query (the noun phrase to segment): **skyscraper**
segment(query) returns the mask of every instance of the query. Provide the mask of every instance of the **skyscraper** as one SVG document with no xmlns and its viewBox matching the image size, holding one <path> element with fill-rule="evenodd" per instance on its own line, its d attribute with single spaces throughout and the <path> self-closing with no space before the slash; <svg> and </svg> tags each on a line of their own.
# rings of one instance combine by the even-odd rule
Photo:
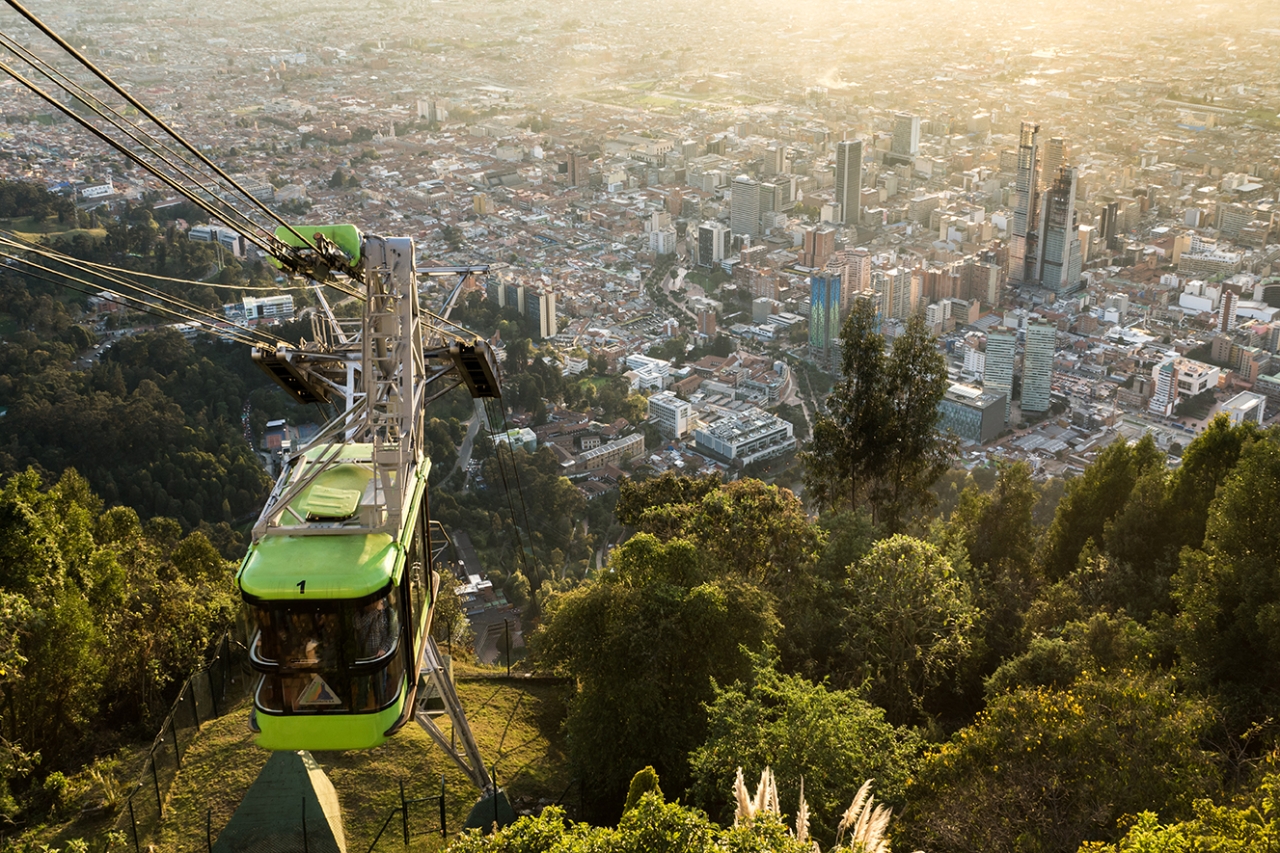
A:
<svg viewBox="0 0 1280 853">
<path fill-rule="evenodd" d="M 835 229 L 828 226 L 809 226 L 802 232 L 802 248 L 800 256 L 800 263 L 811 268 L 819 268 L 825 265 L 835 250 Z"/>
<path fill-rule="evenodd" d="M 894 117 L 893 137 L 891 143 L 891 152 L 906 157 L 915 157 L 919 152 L 920 120 L 918 116 L 898 112 Z"/>
<path fill-rule="evenodd" d="M 841 310 L 847 310 L 850 306 L 854 294 L 871 290 L 871 280 L 872 260 L 868 249 L 847 249 L 842 251 L 843 266 L 843 280 L 845 285 L 843 289 L 844 303 Z"/>
<path fill-rule="evenodd" d="M 1118 232 L 1119 206 L 1118 202 L 1113 201 L 1106 204 L 1100 211 L 1100 238 L 1107 249 L 1113 251 L 1119 248 Z"/>
<path fill-rule="evenodd" d="M 762 167 L 762 174 L 769 176 L 781 174 L 786 171 L 785 159 L 786 147 L 774 144 L 768 147 L 765 152 Z"/>
<path fill-rule="evenodd" d="M 590 160 L 586 155 L 573 150 L 568 156 L 567 165 L 567 174 L 569 185 L 576 187 L 589 186 L 589 176 Z"/>
<path fill-rule="evenodd" d="M 1044 321 L 1027 324 L 1026 332 L 1021 401 L 1021 411 L 1037 413 L 1047 411 L 1050 405 L 1050 397 L 1057 329 L 1055 325 Z"/>
<path fill-rule="evenodd" d="M 537 339 L 544 340 L 555 336 L 558 332 L 557 322 L 555 312 L 555 295 L 553 290 L 548 289 L 537 291 L 526 291 L 525 306 L 527 315 Z"/>
<path fill-rule="evenodd" d="M 836 144 L 835 202 L 840 205 L 842 223 L 855 226 L 860 218 L 860 212 L 862 176 L 862 142 L 858 140 L 844 140 Z"/>
<path fill-rule="evenodd" d="M 878 269 L 871 272 L 871 288 L 879 295 L 881 317 L 893 319 L 907 319 L 911 314 L 919 302 L 921 279 L 913 275 L 911 270 L 896 267 L 889 269 Z"/>
<path fill-rule="evenodd" d="M 1005 394 L 1005 421 L 1009 417 L 1012 394 L 1014 367 L 1017 339 L 1016 330 L 999 326 L 988 331 L 987 336 L 983 382 L 984 389 Z"/>
<path fill-rule="evenodd" d="M 834 363 L 836 357 L 834 343 L 839 335 L 840 328 L 841 280 L 840 275 L 822 274 L 810 277 L 811 292 L 810 297 L 810 346 L 811 354 L 816 360 Z"/>
<path fill-rule="evenodd" d="M 732 186 L 730 227 L 733 234 L 755 237 L 760 234 L 760 188 L 758 183 L 745 174 L 734 178 Z"/>
<path fill-rule="evenodd" d="M 1037 220 L 1038 212 L 1038 126 L 1024 121 L 1021 126 L 1020 141 L 1018 150 L 1013 219 L 1010 229 L 1009 280 L 1015 284 L 1032 282 L 1036 268 L 1036 247 L 1038 236 Z"/>
<path fill-rule="evenodd" d="M 1237 308 L 1239 297 L 1234 291 L 1224 289 L 1221 295 L 1220 314 L 1217 329 L 1220 334 L 1228 334 L 1236 328 L 1237 318 Z"/>
<path fill-rule="evenodd" d="M 780 198 L 782 194 L 779 187 L 774 182 L 763 182 L 759 184 L 759 209 L 762 216 L 766 213 L 780 210 Z"/>
<path fill-rule="evenodd" d="M 729 255 L 731 244 L 731 230 L 718 221 L 709 221 L 701 224 L 698 231 L 698 265 L 706 267 L 710 267 L 721 262 Z"/>
<path fill-rule="evenodd" d="M 1039 188 L 1042 192 L 1048 189 L 1056 179 L 1061 168 L 1069 164 L 1069 158 L 1067 144 L 1063 137 L 1051 137 L 1044 147 L 1039 177 Z"/>
<path fill-rule="evenodd" d="M 1059 294 L 1068 294 L 1079 287 L 1082 269 L 1081 250 L 1075 210 L 1076 188 L 1076 171 L 1063 165 L 1049 190 L 1043 195 L 1038 244 L 1039 252 L 1035 278 L 1045 287 Z"/>
</svg>

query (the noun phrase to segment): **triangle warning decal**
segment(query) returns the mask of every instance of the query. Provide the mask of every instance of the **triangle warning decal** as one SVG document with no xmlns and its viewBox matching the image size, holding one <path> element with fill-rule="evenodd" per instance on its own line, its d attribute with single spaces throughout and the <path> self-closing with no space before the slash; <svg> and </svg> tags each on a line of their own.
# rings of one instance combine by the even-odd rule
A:
<svg viewBox="0 0 1280 853">
<path fill-rule="evenodd" d="M 344 705 L 343 701 L 317 673 L 300 694 L 297 703 L 298 707 L 332 707 Z"/>
</svg>

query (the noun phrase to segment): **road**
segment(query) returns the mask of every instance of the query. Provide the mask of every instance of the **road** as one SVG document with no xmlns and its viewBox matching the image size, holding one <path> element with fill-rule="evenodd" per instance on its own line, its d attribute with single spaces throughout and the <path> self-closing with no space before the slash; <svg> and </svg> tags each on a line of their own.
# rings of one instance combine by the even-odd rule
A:
<svg viewBox="0 0 1280 853">
<path fill-rule="evenodd" d="M 465 470 L 471 458 L 475 438 L 482 424 L 488 428 L 487 421 L 482 399 L 474 399 L 475 415 L 468 421 L 468 428 L 459 450 L 458 458 L 452 473 L 460 469 Z"/>
</svg>

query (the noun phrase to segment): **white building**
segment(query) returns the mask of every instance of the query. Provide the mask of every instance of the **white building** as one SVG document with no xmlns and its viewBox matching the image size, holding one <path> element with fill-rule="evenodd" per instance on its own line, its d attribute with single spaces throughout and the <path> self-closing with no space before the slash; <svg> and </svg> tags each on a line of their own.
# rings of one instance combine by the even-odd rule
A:
<svg viewBox="0 0 1280 853">
<path fill-rule="evenodd" d="M 530 428 L 514 428 L 506 432 L 496 434 L 493 439 L 496 444 L 504 444 L 513 449 L 520 448 L 532 454 L 537 448 L 537 435 Z"/>
<path fill-rule="evenodd" d="M 223 305 L 224 315 L 229 321 L 240 324 L 289 319 L 294 315 L 294 303 L 292 295 L 284 294 L 259 298 L 246 296 L 240 302 Z"/>
<path fill-rule="evenodd" d="M 1236 426 L 1246 422 L 1250 422 L 1261 425 L 1265 419 L 1265 410 L 1266 398 L 1260 394 L 1246 391 L 1238 394 L 1223 404 L 1222 411 L 1228 415 L 1232 426 Z"/>
<path fill-rule="evenodd" d="M 682 438 L 688 434 L 693 416 L 692 405 L 669 392 L 662 392 L 648 397 L 648 420 L 656 425 L 660 433 L 667 438 Z"/>
<path fill-rule="evenodd" d="M 675 228 L 666 228 L 649 232 L 649 250 L 656 255 L 669 255 L 675 253 L 677 240 Z"/>
<path fill-rule="evenodd" d="M 755 237 L 760 234 L 760 184 L 746 175 L 740 175 L 733 180 L 730 202 L 730 226 L 733 234 Z"/>
<path fill-rule="evenodd" d="M 243 236 L 234 230 L 227 227 L 208 225 L 190 227 L 187 235 L 189 240 L 200 242 L 216 242 L 231 252 L 238 258 L 246 258 L 249 245 Z"/>
<path fill-rule="evenodd" d="M 980 349 L 966 343 L 963 347 L 963 364 L 962 369 L 965 374 L 973 376 L 980 377 L 984 375 L 986 359 L 985 353 Z"/>
<path fill-rule="evenodd" d="M 1220 368 L 1192 360 L 1170 355 L 1152 369 L 1152 375 L 1155 388 L 1149 404 L 1149 411 L 1154 414 L 1171 415 L 1180 401 L 1197 395 L 1217 386 L 1220 375 Z"/>
<path fill-rule="evenodd" d="M 792 424 L 758 409 L 753 409 L 736 415 L 727 416 L 707 426 L 694 430 L 694 436 L 698 451 L 728 464 L 744 466 L 758 460 L 771 458 L 795 449 L 797 444 L 793 434 Z"/>
<path fill-rule="evenodd" d="M 640 354 L 627 355 L 625 360 L 628 370 L 624 375 L 629 379 L 631 390 L 650 390 L 661 391 L 666 389 L 671 383 L 670 373 L 671 365 L 669 361 L 650 357 Z"/>
</svg>

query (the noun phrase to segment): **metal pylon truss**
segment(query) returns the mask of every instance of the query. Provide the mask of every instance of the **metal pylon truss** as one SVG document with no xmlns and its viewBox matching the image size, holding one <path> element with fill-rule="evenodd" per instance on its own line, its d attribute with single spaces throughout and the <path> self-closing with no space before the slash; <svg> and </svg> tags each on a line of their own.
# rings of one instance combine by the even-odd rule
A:
<svg viewBox="0 0 1280 853">
<path fill-rule="evenodd" d="M 422 432 L 426 405 L 461 384 L 475 397 L 498 396 L 497 365 L 487 345 L 462 328 L 420 310 L 412 239 L 365 236 L 361 252 L 365 297 L 361 318 L 339 319 L 315 284 L 321 310 L 312 316 L 313 339 L 300 346 L 254 351 L 254 359 L 299 402 L 329 403 L 338 408 L 338 414 L 288 460 L 286 470 L 266 504 L 254 529 L 254 539 L 277 532 L 299 535 L 341 532 L 356 534 L 400 529 L 406 502 L 423 457 Z M 319 475 L 340 462 L 369 466 L 373 475 L 355 518 L 312 524 L 290 505 Z M 483 271 L 483 267 L 470 267 L 459 275 Z"/>
<path fill-rule="evenodd" d="M 452 723 L 454 738 L 447 737 L 437 725 L 427 705 L 430 699 L 425 691 L 420 689 L 414 714 L 415 720 L 481 791 L 483 796 L 492 793 L 494 785 L 481 757 L 478 746 L 468 723 L 455 687 L 448 673 L 444 669 L 441 655 L 433 637 L 427 636 L 423 664 L 423 674 L 430 680 L 443 704 L 443 709 Z"/>
</svg>

